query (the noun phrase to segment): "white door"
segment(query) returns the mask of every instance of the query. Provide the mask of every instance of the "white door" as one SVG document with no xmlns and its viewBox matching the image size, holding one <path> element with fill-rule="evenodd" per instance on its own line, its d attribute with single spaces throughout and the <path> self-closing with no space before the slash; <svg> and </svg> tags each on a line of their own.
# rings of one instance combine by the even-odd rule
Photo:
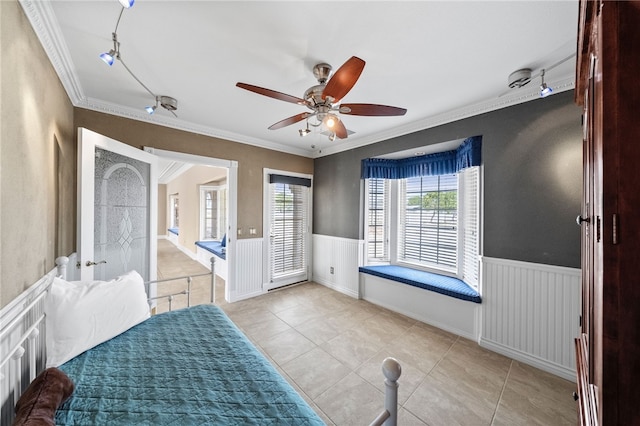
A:
<svg viewBox="0 0 640 426">
<path fill-rule="evenodd" d="M 310 176 L 265 170 L 265 226 L 267 262 L 266 274 L 267 278 L 265 286 L 267 290 L 294 283 L 309 280 L 311 209 L 311 180 Z"/>
<path fill-rule="evenodd" d="M 82 280 L 108 280 L 131 270 L 136 270 L 147 281 L 156 279 L 157 245 L 157 197 L 156 156 L 83 128 L 80 128 L 78 138 L 78 218 L 77 277 Z"/>
</svg>

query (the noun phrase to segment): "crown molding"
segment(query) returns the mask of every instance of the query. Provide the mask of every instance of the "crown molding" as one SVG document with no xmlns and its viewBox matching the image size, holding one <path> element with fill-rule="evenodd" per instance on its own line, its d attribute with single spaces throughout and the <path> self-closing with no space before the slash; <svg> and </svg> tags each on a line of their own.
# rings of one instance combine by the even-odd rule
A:
<svg viewBox="0 0 640 426">
<path fill-rule="evenodd" d="M 326 148 L 314 153 L 313 159 L 349 150 L 431 128 L 478 115 L 534 100 L 540 99 L 539 91 L 534 84 L 534 88 L 526 88 L 514 89 L 513 93 L 485 101 L 455 109 L 419 120 L 356 140 L 347 142 L 337 146 Z M 547 82 L 555 89 L 551 96 L 574 89 L 575 83 L 573 78 L 568 78 Z"/>
<path fill-rule="evenodd" d="M 168 117 L 158 114 L 149 115 L 142 111 L 86 97 L 78 80 L 73 63 L 70 57 L 68 48 L 58 24 L 50 2 L 34 0 L 18 0 L 23 9 L 74 107 L 82 108 L 175 129 L 254 146 L 311 158 L 319 158 L 405 135 L 452 122 L 526 102 L 539 99 L 539 93 L 536 86 L 520 88 L 499 97 L 471 105 L 458 108 L 368 136 L 318 150 L 312 150 L 293 147 L 258 138 L 253 138 L 226 131 L 192 123 L 172 117 Z M 574 78 L 567 78 L 556 81 L 546 82 L 554 88 L 554 94 L 574 89 Z"/>
</svg>

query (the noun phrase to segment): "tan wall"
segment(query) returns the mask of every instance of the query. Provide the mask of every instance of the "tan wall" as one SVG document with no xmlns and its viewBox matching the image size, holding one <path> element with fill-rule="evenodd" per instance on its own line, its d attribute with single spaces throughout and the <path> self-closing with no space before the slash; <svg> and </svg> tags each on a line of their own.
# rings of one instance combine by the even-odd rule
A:
<svg viewBox="0 0 640 426">
<path fill-rule="evenodd" d="M 74 251 L 75 243 L 76 146 L 73 124 L 73 108 L 55 72 L 22 10 L 17 1 L 0 1 L 0 253 L 0 307 L 4 306 L 55 266 L 54 261 L 57 256 L 70 254 Z"/>
<path fill-rule="evenodd" d="M 147 146 L 160 149 L 204 156 L 226 160 L 234 160 L 238 162 L 238 197 L 237 226 L 244 231 L 238 238 L 250 238 L 248 228 L 254 228 L 258 231 L 256 237 L 262 237 L 263 169 L 267 168 L 309 174 L 313 174 L 313 160 L 308 158 L 192 133 L 79 108 L 75 108 L 75 126 L 84 127 L 124 143 L 140 148 Z"/>
<path fill-rule="evenodd" d="M 168 222 L 168 205 L 167 184 L 158 184 L 158 196 L 157 207 L 158 211 L 157 228 L 157 235 L 162 236 L 167 234 Z"/>
<path fill-rule="evenodd" d="M 218 180 L 224 180 L 226 175 L 226 170 L 224 169 L 202 166 L 194 166 L 166 185 L 166 198 L 175 194 L 179 194 L 179 230 L 178 241 L 181 246 L 195 254 L 196 250 L 195 242 L 199 240 L 199 218 L 200 200 L 199 185 L 205 184 Z M 167 220 L 171 217 L 167 214 Z"/>
</svg>

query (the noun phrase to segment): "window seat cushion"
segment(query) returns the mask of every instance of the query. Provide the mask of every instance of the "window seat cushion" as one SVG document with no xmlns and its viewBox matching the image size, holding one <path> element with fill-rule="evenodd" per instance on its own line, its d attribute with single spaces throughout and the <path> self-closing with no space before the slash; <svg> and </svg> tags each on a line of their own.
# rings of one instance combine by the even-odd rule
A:
<svg viewBox="0 0 640 426">
<path fill-rule="evenodd" d="M 452 297 L 481 304 L 481 298 L 478 292 L 461 280 L 456 278 L 400 266 L 394 265 L 376 265 L 374 266 L 366 266 L 358 268 L 360 272 L 399 282 L 435 292 Z"/>
<path fill-rule="evenodd" d="M 226 260 L 226 248 L 222 246 L 221 241 L 198 241 L 194 244 L 212 253 L 221 259 Z"/>
</svg>

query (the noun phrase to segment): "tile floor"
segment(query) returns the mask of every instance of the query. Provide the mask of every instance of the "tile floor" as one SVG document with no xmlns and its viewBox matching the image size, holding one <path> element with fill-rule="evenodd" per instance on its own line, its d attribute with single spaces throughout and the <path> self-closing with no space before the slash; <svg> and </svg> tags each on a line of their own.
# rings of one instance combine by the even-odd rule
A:
<svg viewBox="0 0 640 426">
<path fill-rule="evenodd" d="M 271 292 L 262 296 L 230 304 L 224 302 L 224 281 L 216 282 L 216 302 L 317 412 L 328 425 L 368 425 L 383 408 L 383 378 L 381 364 L 385 357 L 392 356 L 400 362 L 403 371 L 399 381 L 399 425 L 576 425 L 575 403 L 572 398 L 575 384 L 482 348 L 473 342 L 361 300 L 354 299 L 315 283 L 307 283 Z M 205 268 L 191 260 L 167 241 L 160 239 L 158 251 L 159 278 L 206 272 Z M 192 304 L 209 303 L 211 282 L 208 278 L 194 279 Z M 183 295 L 174 300 L 173 309 L 187 305 Z M 166 310 L 167 302 L 159 302 L 158 311 Z"/>
</svg>

